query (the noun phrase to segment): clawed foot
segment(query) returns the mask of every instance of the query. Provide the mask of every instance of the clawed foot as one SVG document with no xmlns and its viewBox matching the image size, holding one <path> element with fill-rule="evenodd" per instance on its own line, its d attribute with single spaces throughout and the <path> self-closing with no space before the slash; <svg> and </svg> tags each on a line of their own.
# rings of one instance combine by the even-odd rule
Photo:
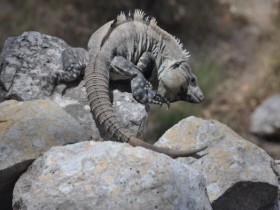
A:
<svg viewBox="0 0 280 210">
<path fill-rule="evenodd" d="M 62 55 L 63 69 L 60 71 L 56 72 L 57 82 L 71 82 L 79 80 L 83 78 L 85 69 L 88 62 L 89 58 L 88 52 L 85 49 L 81 48 L 72 48 L 70 47 L 63 51 Z"/>
<path fill-rule="evenodd" d="M 155 103 L 153 104 L 160 104 L 158 105 L 162 106 L 162 104 L 166 103 L 168 110 L 170 107 L 170 102 L 166 99 L 167 98 L 162 96 L 159 94 L 157 92 L 154 98 Z"/>
<path fill-rule="evenodd" d="M 131 84 L 132 93 L 135 99 L 139 102 L 143 104 L 157 104 L 161 106 L 164 103 L 166 103 L 169 109 L 170 106 L 170 104 L 169 102 L 166 98 L 160 95 L 156 90 L 152 90 L 152 86 L 149 81 L 148 81 L 141 75 L 139 75 L 132 79 Z"/>
</svg>

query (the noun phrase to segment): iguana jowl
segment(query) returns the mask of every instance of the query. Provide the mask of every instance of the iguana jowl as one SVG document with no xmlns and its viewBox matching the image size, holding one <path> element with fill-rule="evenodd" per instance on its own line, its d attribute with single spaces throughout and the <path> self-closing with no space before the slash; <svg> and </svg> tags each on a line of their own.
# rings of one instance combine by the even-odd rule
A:
<svg viewBox="0 0 280 210">
<path fill-rule="evenodd" d="M 144 104 L 149 103 L 154 103 L 159 104 L 173 102 L 181 100 L 193 103 L 200 103 L 203 99 L 203 95 L 197 83 L 197 79 L 191 71 L 190 67 L 187 62 L 189 55 L 186 51 L 182 50 L 182 46 L 178 40 L 157 26 L 155 19 L 146 15 L 140 10 L 135 10 L 134 12 L 122 13 L 113 21 L 109 22 L 96 31 L 91 37 L 89 43 L 90 53 L 89 51 L 90 60 L 85 72 L 85 83 L 91 110 L 94 117 L 105 129 L 108 132 L 113 135 L 119 140 L 126 142 L 133 146 L 141 146 L 162 153 L 166 154 L 174 158 L 184 156 L 190 156 L 205 149 L 205 147 L 193 150 L 177 151 L 166 148 L 157 147 L 147 143 L 131 135 L 129 130 L 125 128 L 118 122 L 111 104 L 109 94 L 109 80 L 129 80 L 131 85 L 131 90 L 134 97 L 137 101 Z M 153 90 L 150 82 L 154 83 L 157 90 Z"/>
</svg>

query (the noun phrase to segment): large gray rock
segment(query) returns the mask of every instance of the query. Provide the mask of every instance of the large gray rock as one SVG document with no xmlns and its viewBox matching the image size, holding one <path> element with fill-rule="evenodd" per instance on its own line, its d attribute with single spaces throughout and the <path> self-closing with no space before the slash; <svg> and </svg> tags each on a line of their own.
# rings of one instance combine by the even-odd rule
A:
<svg viewBox="0 0 280 210">
<path fill-rule="evenodd" d="M 71 145 L 54 147 L 47 152 L 35 161 L 25 174 L 22 175 L 16 184 L 14 191 L 13 206 L 14 210 L 24 209 L 33 210 L 40 210 L 65 209 L 69 210 L 92 209 L 186 209 L 192 210 L 211 209 L 210 203 L 206 195 L 205 188 L 205 180 L 200 173 L 189 166 L 176 160 L 172 159 L 165 155 L 153 152 L 140 147 L 134 148 L 127 144 L 114 142 L 83 142 Z"/>
<path fill-rule="evenodd" d="M 63 91 L 67 85 L 60 85 L 59 83 L 57 90 L 55 89 L 58 82 L 56 77 L 66 73 L 67 75 L 67 70 L 71 65 L 81 65 L 81 73 L 87 62 L 86 58 L 87 52 L 81 48 L 72 48 L 62 40 L 58 38 L 42 34 L 38 32 L 24 32 L 21 36 L 8 38 L 5 42 L 3 49 L 0 56 L 0 98 L 5 99 L 30 100 L 47 98 L 56 92 Z M 74 60 L 78 62 L 73 64 Z M 80 74 L 80 79 L 83 77 Z"/>
<path fill-rule="evenodd" d="M 181 121 L 176 125 L 167 131 L 160 139 L 157 143 L 158 146 L 164 146 L 168 145 L 174 148 L 179 148 L 198 147 L 207 144 L 209 149 L 200 153 L 203 157 L 199 159 L 189 158 L 179 158 L 180 161 L 190 164 L 197 169 L 200 170 L 207 180 L 207 193 L 214 209 L 225 210 L 236 210 L 261 209 L 259 208 L 269 209 L 268 206 L 274 205 L 277 201 L 277 197 L 278 185 L 276 175 L 271 166 L 272 159 L 267 153 L 260 148 L 242 138 L 226 126 L 216 121 L 210 120 L 205 120 L 193 117 L 189 117 Z"/>
<path fill-rule="evenodd" d="M 11 209 L 13 188 L 16 181 L 19 177 L 36 158 L 51 147 L 55 145 L 61 145 L 83 141 L 89 139 L 84 130 L 75 119 L 68 114 L 56 104 L 50 101 L 39 100 L 27 102 L 18 102 L 14 100 L 9 100 L 4 102 L 0 103 L 0 199 L 1 209 Z"/>
<path fill-rule="evenodd" d="M 254 111 L 251 117 L 251 125 L 250 129 L 253 134 L 264 137 L 271 138 L 275 140 L 277 139 L 280 140 L 280 94 L 278 94 L 267 99 Z"/>
</svg>

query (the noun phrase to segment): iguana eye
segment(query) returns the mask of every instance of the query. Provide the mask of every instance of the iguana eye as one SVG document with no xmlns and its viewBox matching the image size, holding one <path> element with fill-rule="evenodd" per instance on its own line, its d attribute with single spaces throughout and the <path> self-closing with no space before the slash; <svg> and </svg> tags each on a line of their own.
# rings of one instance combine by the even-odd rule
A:
<svg viewBox="0 0 280 210">
<path fill-rule="evenodd" d="M 171 64 L 171 68 L 174 69 L 179 67 L 180 63 L 174 63 L 172 66 Z"/>
<path fill-rule="evenodd" d="M 195 78 L 191 78 L 190 82 L 191 82 L 192 85 L 195 85 L 196 83 L 196 79 Z"/>
</svg>

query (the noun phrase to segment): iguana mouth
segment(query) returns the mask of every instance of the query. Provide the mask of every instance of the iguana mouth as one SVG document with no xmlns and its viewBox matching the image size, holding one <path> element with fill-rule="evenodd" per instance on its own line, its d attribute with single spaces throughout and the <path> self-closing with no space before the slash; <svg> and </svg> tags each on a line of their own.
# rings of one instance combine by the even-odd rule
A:
<svg viewBox="0 0 280 210">
<path fill-rule="evenodd" d="M 199 90 L 195 90 L 194 88 L 190 88 L 189 86 L 186 96 L 186 101 L 187 101 L 191 103 L 200 103 L 204 98 L 204 97 L 201 91 Z"/>
</svg>

